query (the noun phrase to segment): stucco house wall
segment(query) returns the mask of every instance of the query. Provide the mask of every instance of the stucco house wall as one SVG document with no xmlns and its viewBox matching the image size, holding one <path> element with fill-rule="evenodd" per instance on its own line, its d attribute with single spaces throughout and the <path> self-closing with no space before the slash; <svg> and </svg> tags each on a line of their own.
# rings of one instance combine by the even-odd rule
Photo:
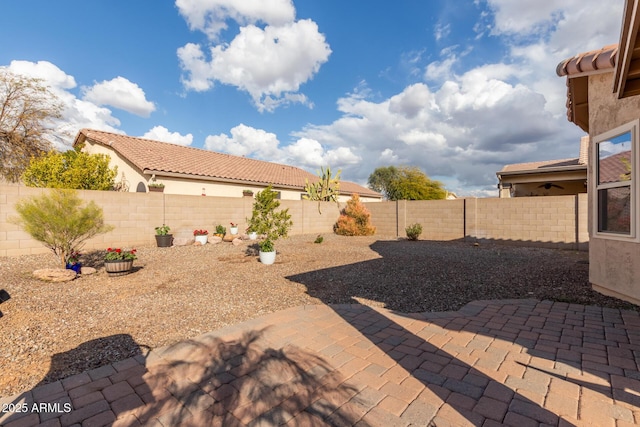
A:
<svg viewBox="0 0 640 427">
<path fill-rule="evenodd" d="M 223 197 L 241 197 L 244 190 L 251 190 L 255 193 L 264 189 L 266 186 L 243 185 L 231 183 L 222 183 L 211 181 L 162 176 L 157 178 L 157 182 L 165 185 L 164 192 L 168 194 L 193 195 L 205 195 Z M 152 176 L 142 174 L 140 170 L 113 150 L 87 140 L 83 150 L 91 154 L 105 154 L 110 156 L 112 167 L 117 165 L 118 173 L 116 179 L 117 183 L 123 180 L 128 186 L 130 192 L 147 192 Z M 279 188 L 275 190 L 281 191 L 281 200 L 300 200 L 301 191 L 289 190 Z"/>
<path fill-rule="evenodd" d="M 640 305 L 640 244 L 633 242 L 600 238 L 592 233 L 594 216 L 590 214 L 589 219 L 590 241 L 590 279 L 594 289 L 602 293 L 631 301 Z M 592 138 L 605 132 L 640 118 L 640 96 L 618 99 L 611 89 L 613 85 L 613 72 L 589 76 L 589 131 Z M 595 182 L 594 173 L 594 161 L 589 161 L 588 178 L 590 183 Z M 595 200 L 595 192 L 590 189 L 589 206 L 589 212 L 593 212 Z"/>
</svg>

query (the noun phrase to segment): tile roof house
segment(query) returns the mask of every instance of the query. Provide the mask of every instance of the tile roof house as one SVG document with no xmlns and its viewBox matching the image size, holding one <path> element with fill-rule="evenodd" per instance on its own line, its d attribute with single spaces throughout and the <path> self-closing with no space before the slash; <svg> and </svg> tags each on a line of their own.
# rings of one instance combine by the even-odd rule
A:
<svg viewBox="0 0 640 427">
<path fill-rule="evenodd" d="M 280 192 L 281 198 L 299 200 L 304 192 L 305 181 L 314 182 L 318 181 L 318 176 L 297 167 L 247 158 L 147 139 L 90 129 L 82 129 L 75 138 L 74 146 L 81 144 L 85 152 L 108 154 L 111 159 L 111 166 L 118 166 L 117 182 L 125 191 L 146 192 L 150 190 L 149 184 L 163 184 L 165 193 L 175 194 L 242 197 L 244 190 L 259 191 L 272 183 L 274 190 Z M 340 201 L 346 201 L 354 193 L 358 194 L 363 201 L 381 201 L 382 195 L 372 190 L 352 182 L 340 181 Z"/>
<path fill-rule="evenodd" d="M 583 136 L 580 143 L 580 155 L 576 158 L 557 160 L 552 160 L 505 165 L 497 174 L 498 181 L 499 198 L 541 196 L 572 195 L 587 192 L 587 171 L 589 136 Z"/>
<path fill-rule="evenodd" d="M 567 118 L 588 133 L 591 139 L 588 168 L 589 236 L 589 279 L 594 289 L 602 293 L 640 304 L 640 176 L 638 172 L 640 165 L 640 39 L 637 34 L 640 27 L 640 0 L 626 0 L 619 43 L 574 56 L 561 62 L 556 69 L 558 75 L 567 79 Z"/>
</svg>

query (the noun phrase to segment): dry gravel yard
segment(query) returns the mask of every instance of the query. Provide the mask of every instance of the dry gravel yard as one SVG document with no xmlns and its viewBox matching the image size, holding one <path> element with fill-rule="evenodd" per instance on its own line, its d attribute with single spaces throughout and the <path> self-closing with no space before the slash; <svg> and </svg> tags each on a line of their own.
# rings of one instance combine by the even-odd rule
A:
<svg viewBox="0 0 640 427">
<path fill-rule="evenodd" d="M 41 282 L 30 277 L 34 269 L 56 266 L 53 255 L 0 257 L 0 287 L 7 290 L 12 298 L 0 306 L 4 316 L 0 320 L 0 396 L 7 396 L 30 389 L 40 382 L 47 382 L 137 354 L 141 348 L 162 346 L 267 313 L 302 304 L 342 303 L 356 302 L 408 312 L 455 310 L 475 299 L 538 298 L 631 309 L 638 307 L 592 292 L 588 284 L 587 253 L 469 243 L 388 240 L 378 237 L 354 238 L 326 235 L 322 244 L 312 244 L 315 236 L 298 236 L 277 242 L 278 258 L 276 265 L 263 266 L 246 246 L 226 244 L 167 248 L 139 247 L 133 274 L 110 279 L 102 269 L 101 254 L 87 254 L 83 262 L 99 269 L 99 273 L 60 284 Z"/>
</svg>

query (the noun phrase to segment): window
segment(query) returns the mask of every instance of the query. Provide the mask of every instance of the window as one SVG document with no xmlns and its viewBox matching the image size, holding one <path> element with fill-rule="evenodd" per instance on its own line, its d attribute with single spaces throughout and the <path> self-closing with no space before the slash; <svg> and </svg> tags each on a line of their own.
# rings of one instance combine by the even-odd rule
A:
<svg viewBox="0 0 640 427">
<path fill-rule="evenodd" d="M 631 239 L 637 240 L 636 225 L 636 205 L 637 201 L 636 190 L 636 180 L 638 120 L 605 133 L 595 138 L 594 151 L 594 157 L 596 166 L 594 179 L 595 183 L 594 218 L 595 236 L 626 240 Z"/>
</svg>

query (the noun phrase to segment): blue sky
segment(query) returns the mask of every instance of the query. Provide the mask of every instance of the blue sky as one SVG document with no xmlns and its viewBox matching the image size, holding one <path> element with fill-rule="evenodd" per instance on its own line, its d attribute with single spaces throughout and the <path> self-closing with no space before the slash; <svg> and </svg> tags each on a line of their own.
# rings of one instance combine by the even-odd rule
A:
<svg viewBox="0 0 640 427">
<path fill-rule="evenodd" d="M 364 184 L 376 166 L 415 165 L 460 196 L 497 196 L 495 172 L 508 163 L 577 157 L 581 130 L 566 120 L 565 79 L 555 76 L 555 66 L 565 58 L 618 41 L 624 1 L 578 0 L 403 0 L 396 2 L 377 0 L 185 0 L 89 1 L 5 0 L 0 3 L 0 67 L 44 79 L 65 105 L 64 119 L 59 128 L 70 143 L 78 130 L 85 127 L 117 132 L 303 167 L 313 172 L 326 165 L 342 170 L 342 178 Z"/>
</svg>

